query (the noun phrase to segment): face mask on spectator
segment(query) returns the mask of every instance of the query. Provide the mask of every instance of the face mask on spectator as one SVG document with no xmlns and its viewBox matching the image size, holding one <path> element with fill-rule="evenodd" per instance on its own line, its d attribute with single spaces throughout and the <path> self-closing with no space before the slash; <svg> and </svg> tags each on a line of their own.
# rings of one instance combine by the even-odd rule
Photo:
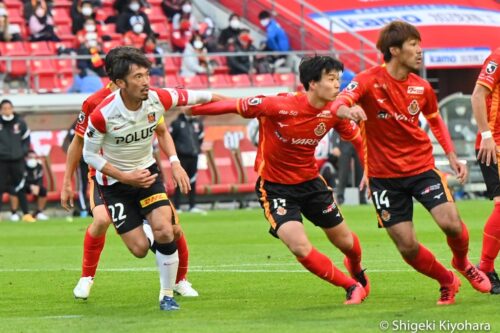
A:
<svg viewBox="0 0 500 333">
<path fill-rule="evenodd" d="M 270 19 L 267 18 L 265 19 L 260 20 L 260 24 L 265 27 L 267 27 L 268 23 L 269 25 Z"/>
<path fill-rule="evenodd" d="M 193 47 L 196 49 L 202 49 L 204 45 L 202 41 L 200 40 L 195 40 L 193 43 Z"/>
<path fill-rule="evenodd" d="M 36 16 L 40 18 L 44 16 L 45 14 L 45 10 L 42 8 L 40 7 L 36 9 L 35 14 Z"/>
<path fill-rule="evenodd" d="M 26 164 L 29 168 L 33 168 L 32 169 L 36 167 L 38 163 L 36 159 L 34 158 L 30 158 L 26 160 Z"/>
<path fill-rule="evenodd" d="M 87 32 L 95 32 L 96 30 L 96 26 L 93 24 L 86 24 L 84 27 Z"/>
<path fill-rule="evenodd" d="M 84 16 L 91 16 L 93 12 L 92 7 L 86 6 L 84 8 L 83 6 L 81 11 Z"/>
<path fill-rule="evenodd" d="M 7 115 L 9 116 L 5 115 L 2 115 L 2 119 L 5 121 L 11 121 L 14 117 L 13 113 L 12 115 Z"/>
<path fill-rule="evenodd" d="M 182 11 L 185 13 L 190 13 L 192 9 L 192 6 L 189 4 L 184 4 L 182 7 Z"/>
<path fill-rule="evenodd" d="M 7 16 L 7 12 L 5 8 L 0 8 L 0 16 Z"/>
<path fill-rule="evenodd" d="M 232 19 L 230 22 L 230 27 L 233 29 L 239 29 L 240 27 L 240 21 L 237 19 Z"/>
<path fill-rule="evenodd" d="M 137 2 L 132 2 L 131 4 L 130 2 L 129 9 L 135 12 L 139 11 L 140 7 L 140 4 Z"/>
<path fill-rule="evenodd" d="M 141 24 L 134 24 L 133 27 L 133 32 L 136 32 L 134 33 L 139 34 L 143 32 L 143 25 Z"/>
</svg>

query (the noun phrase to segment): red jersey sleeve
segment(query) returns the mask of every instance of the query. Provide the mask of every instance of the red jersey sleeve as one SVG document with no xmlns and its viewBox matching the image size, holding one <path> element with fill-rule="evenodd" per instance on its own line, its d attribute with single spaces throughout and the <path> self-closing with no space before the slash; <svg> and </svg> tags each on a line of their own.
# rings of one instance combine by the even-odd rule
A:
<svg viewBox="0 0 500 333">
<path fill-rule="evenodd" d="M 335 112 L 339 106 L 343 105 L 351 107 L 357 103 L 361 99 L 365 92 L 365 86 L 363 76 L 357 75 L 337 97 L 332 108 Z"/>
<path fill-rule="evenodd" d="M 477 83 L 486 87 L 492 92 L 496 85 L 500 83 L 500 69 L 498 69 L 500 62 L 500 48 L 497 48 L 485 61 L 483 65 L 477 81 Z"/>
<path fill-rule="evenodd" d="M 83 137 L 88 126 L 88 122 L 89 118 L 90 115 L 93 110 L 93 108 L 87 100 L 82 104 L 82 109 L 79 114 L 78 117 L 77 122 L 75 126 L 75 133 L 81 137 Z"/>
<path fill-rule="evenodd" d="M 95 129 L 99 131 L 101 133 L 106 133 L 106 121 L 101 111 L 99 110 L 97 110 L 91 114 L 90 117 L 92 123 Z"/>
<path fill-rule="evenodd" d="M 279 96 L 275 97 L 257 96 L 254 97 L 238 99 L 237 106 L 237 111 L 242 117 L 247 118 L 256 118 L 262 116 L 271 116 L 277 114 L 280 105 L 281 105 L 280 101 L 287 97 Z"/>
<path fill-rule="evenodd" d="M 345 119 L 343 119 L 334 125 L 334 129 L 338 132 L 341 138 L 345 141 L 350 141 L 354 140 L 356 136 L 360 135 L 360 131 L 358 126 L 352 121 Z"/>
</svg>

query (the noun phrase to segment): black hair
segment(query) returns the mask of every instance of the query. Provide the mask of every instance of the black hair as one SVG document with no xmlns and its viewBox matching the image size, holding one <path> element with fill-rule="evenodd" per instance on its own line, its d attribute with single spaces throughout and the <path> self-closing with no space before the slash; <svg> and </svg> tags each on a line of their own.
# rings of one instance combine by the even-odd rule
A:
<svg viewBox="0 0 500 333">
<path fill-rule="evenodd" d="M 13 106 L 13 104 L 10 100 L 6 99 L 3 99 L 0 103 L 0 108 L 3 107 L 4 104 L 11 104 L 9 105 Z"/>
<path fill-rule="evenodd" d="M 233 18 L 237 18 L 240 19 L 240 16 L 238 14 L 234 13 L 233 13 L 229 16 L 229 20 L 227 21 L 231 21 Z"/>
<path fill-rule="evenodd" d="M 258 16 L 259 20 L 266 19 L 266 18 L 270 18 L 271 16 L 270 12 L 269 12 L 265 10 L 264 10 L 260 12 Z"/>
<path fill-rule="evenodd" d="M 119 79 L 124 79 L 128 75 L 131 66 L 135 64 L 135 65 L 149 69 L 151 68 L 152 64 L 144 54 L 141 50 L 133 47 L 121 47 L 120 46 L 121 50 L 117 51 L 115 55 L 112 55 L 111 64 L 111 69 L 108 73 L 110 80 L 114 82 Z"/>
<path fill-rule="evenodd" d="M 317 82 L 321 80 L 323 73 L 328 74 L 333 71 L 339 72 L 344 70 L 343 63 L 336 59 L 330 56 L 322 56 L 314 55 L 316 56 L 304 57 L 301 61 L 299 67 L 300 82 L 302 83 L 306 91 L 309 90 L 309 85 L 311 81 Z"/>
</svg>

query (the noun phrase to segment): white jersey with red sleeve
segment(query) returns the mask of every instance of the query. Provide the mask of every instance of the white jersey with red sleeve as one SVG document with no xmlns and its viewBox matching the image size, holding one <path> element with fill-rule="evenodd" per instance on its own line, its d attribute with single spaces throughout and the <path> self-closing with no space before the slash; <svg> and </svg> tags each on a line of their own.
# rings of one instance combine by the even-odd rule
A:
<svg viewBox="0 0 500 333">
<path fill-rule="evenodd" d="M 129 111 L 124 104 L 119 90 L 112 94 L 103 101 L 90 116 L 89 123 L 84 139 L 83 155 L 86 162 L 97 170 L 96 179 L 100 185 L 112 185 L 118 181 L 100 172 L 105 164 L 109 163 L 124 172 L 147 168 L 155 163 L 152 150 L 152 142 L 156 127 L 164 121 L 163 113 L 171 108 L 198 102 L 198 93 L 194 91 L 190 97 L 191 92 L 183 89 L 159 89 L 151 88 L 147 100 L 143 101 L 141 108 L 136 111 Z"/>
</svg>

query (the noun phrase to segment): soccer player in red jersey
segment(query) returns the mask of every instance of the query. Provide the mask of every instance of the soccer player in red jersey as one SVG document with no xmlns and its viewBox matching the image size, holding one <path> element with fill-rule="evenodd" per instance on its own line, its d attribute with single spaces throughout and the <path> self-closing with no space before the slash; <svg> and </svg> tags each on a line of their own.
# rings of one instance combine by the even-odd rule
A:
<svg viewBox="0 0 500 333">
<path fill-rule="evenodd" d="M 487 189 L 488 196 L 494 201 L 494 208 L 484 228 L 483 245 L 479 267 L 488 277 L 492 285 L 491 294 L 500 294 L 500 280 L 494 268 L 494 262 L 500 250 L 500 170 L 498 164 L 498 158 L 500 142 L 500 70 L 498 67 L 500 63 L 500 48 L 497 48 L 485 61 L 479 76 L 471 99 L 474 114 L 478 127 L 479 132 L 477 137 L 476 144 L 477 159 L 479 163 Z"/>
<path fill-rule="evenodd" d="M 87 299 L 90 294 L 101 253 L 105 243 L 106 232 L 111 223 L 110 219 L 95 183 L 95 170 L 89 166 L 89 174 L 91 210 L 93 221 L 87 229 L 85 235 L 81 277 L 73 291 L 75 298 Z M 109 95 L 118 87 L 112 83 L 85 99 L 75 127 L 76 134 L 68 149 L 65 172 L 61 194 L 61 206 L 69 211 L 73 206 L 73 199 L 72 178 L 82 156 L 83 144 L 83 137 L 88 125 L 88 120 L 93 110 Z M 194 297 L 198 296 L 197 292 L 186 279 L 189 255 L 186 239 L 179 225 L 175 227 L 179 257 L 179 265 L 176 280 L 175 291 L 183 296 Z M 128 47 L 117 47 L 110 51 L 105 59 L 107 72 L 112 68 L 112 60 L 117 53 L 127 51 Z M 144 225 L 144 229 L 150 229 L 149 225 Z"/>
<path fill-rule="evenodd" d="M 417 199 L 430 213 L 447 237 L 447 242 L 453 253 L 452 266 L 468 279 L 474 288 L 483 293 L 490 292 L 491 285 L 487 277 L 468 261 L 469 234 L 466 225 L 461 221 L 445 178 L 435 167 L 430 139 L 419 126 L 419 113 L 425 116 L 433 133 L 445 151 L 451 167 L 461 182 L 466 179 L 467 169 L 457 158 L 448 130 L 438 112 L 437 99 L 429 83 L 415 74 L 421 65 L 422 55 L 420 34 L 415 27 L 405 22 L 394 21 L 381 30 L 377 46 L 382 53 L 386 64 L 374 67 L 358 74 L 338 97 L 332 109 L 337 116 L 362 122 L 361 129 L 366 146 L 366 171 L 373 202 L 377 212 L 379 225 L 385 228 L 405 261 L 419 272 L 439 281 L 441 294 L 437 304 L 453 304 L 461 282 L 454 273 L 443 266 L 428 249 L 418 242 L 413 225 L 413 198 Z"/>
<path fill-rule="evenodd" d="M 281 240 L 290 250 L 304 267 L 314 274 L 330 283 L 345 289 L 347 293 L 345 304 L 360 304 L 369 292 L 369 283 L 361 264 L 361 248 L 358 238 L 347 226 L 334 200 L 332 190 L 319 175 L 314 154 L 316 147 L 321 139 L 332 128 L 339 132 L 342 138 L 353 142 L 362 157 L 362 143 L 358 127 L 349 121 L 340 119 L 330 111 L 331 103 L 338 93 L 343 64 L 331 57 L 317 56 L 303 59 L 299 67 L 300 79 L 306 90 L 306 94 L 288 94 L 281 96 L 234 99 L 192 107 L 189 112 L 196 115 L 213 115 L 227 113 L 237 113 L 246 118 L 259 118 L 259 142 L 255 168 L 259 175 L 256 185 L 256 191 L 266 218 L 270 224 L 270 233 Z M 312 246 L 305 232 L 301 214 L 318 226 L 322 228 L 330 242 L 340 249 L 345 255 L 344 263 L 351 276 L 346 275 L 336 267 L 328 257 Z"/>
</svg>

